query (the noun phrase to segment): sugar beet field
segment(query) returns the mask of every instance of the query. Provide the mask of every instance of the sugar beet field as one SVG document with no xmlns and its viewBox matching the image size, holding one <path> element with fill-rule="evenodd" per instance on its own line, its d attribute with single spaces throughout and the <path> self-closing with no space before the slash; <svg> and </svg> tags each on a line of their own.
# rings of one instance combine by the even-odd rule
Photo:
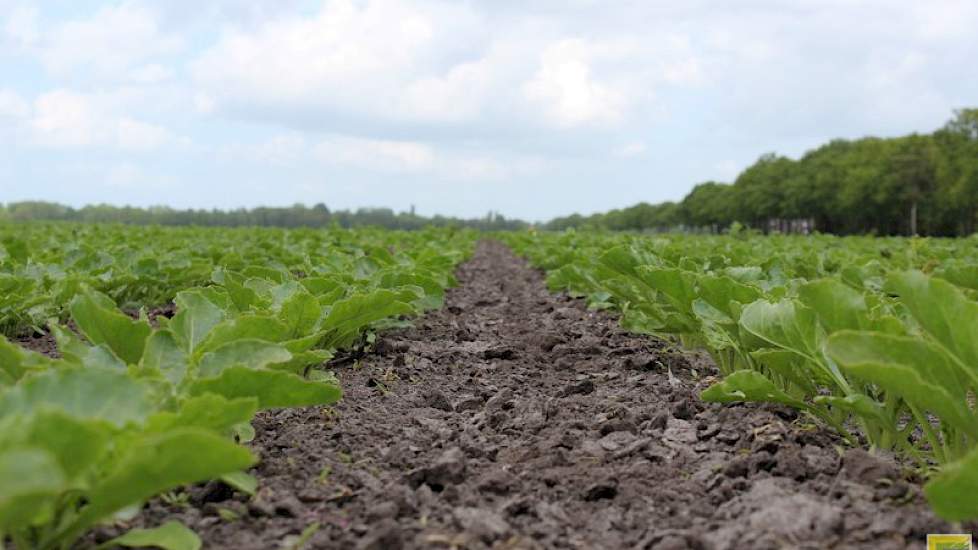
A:
<svg viewBox="0 0 978 550">
<path fill-rule="evenodd" d="M 534 548 L 923 548 L 927 533 L 973 532 L 978 518 L 978 239 L 637 235 L 590 232 L 481 233 L 447 229 L 421 231 L 173 228 L 33 223 L 0 226 L 0 447 L 0 548 L 20 550 L 129 547 L 269 549 Z"/>
</svg>

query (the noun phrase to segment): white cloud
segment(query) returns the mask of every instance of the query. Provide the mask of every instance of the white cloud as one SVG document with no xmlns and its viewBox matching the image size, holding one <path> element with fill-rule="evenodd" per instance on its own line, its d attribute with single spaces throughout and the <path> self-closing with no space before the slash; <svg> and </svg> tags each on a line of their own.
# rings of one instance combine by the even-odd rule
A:
<svg viewBox="0 0 978 550">
<path fill-rule="evenodd" d="M 103 8 L 88 18 L 68 21 L 56 24 L 47 30 L 37 42 L 36 49 L 46 68 L 56 74 L 66 74 L 80 72 L 88 73 L 93 72 L 98 76 L 119 76 L 146 59 L 178 52 L 184 44 L 181 38 L 162 31 L 153 12 L 141 5 L 128 2 Z"/>
<path fill-rule="evenodd" d="M 25 48 L 32 46 L 37 41 L 39 33 L 38 28 L 38 12 L 36 6 L 24 5 L 14 5 L 5 19 L 3 26 L 3 37 L 11 44 L 16 47 Z M 4 42 L 0 40 L 0 45 Z"/>
<path fill-rule="evenodd" d="M 570 127 L 593 123 L 600 124 L 613 124 L 619 122 L 629 102 L 628 92 L 612 83 L 599 80 L 593 73 L 592 63 L 596 53 L 594 45 L 577 39 L 561 41 L 547 48 L 541 56 L 539 72 L 522 87 L 526 98 L 542 107 L 548 118 L 560 127 Z"/>
<path fill-rule="evenodd" d="M 529 17 L 524 20 L 493 19 L 499 15 L 479 4 L 421 0 L 327 0 L 317 13 L 272 18 L 263 25 L 228 28 L 217 43 L 198 56 L 190 65 L 198 90 L 197 112 L 223 114 L 295 127 L 348 131 L 366 122 L 375 138 L 387 138 L 382 132 L 393 127 L 463 128 L 482 133 L 492 126 L 529 128 L 541 119 L 562 129 L 585 125 L 613 126 L 650 99 L 657 85 L 688 86 L 704 82 L 704 69 L 685 34 L 670 32 L 648 37 L 635 35 L 590 39 Z M 344 128 L 330 124 L 338 119 Z"/>
<path fill-rule="evenodd" d="M 388 99 L 394 94 L 378 84 L 394 85 L 415 67 L 416 58 L 430 41 L 436 28 L 431 15 L 413 9 L 405 3 L 376 0 L 357 4 L 349 0 L 333 0 L 326 3 L 321 12 L 312 17 L 294 17 L 274 20 L 252 32 L 237 29 L 228 31 L 216 46 L 204 53 L 193 65 L 194 74 L 216 101 L 256 101 L 263 105 L 291 102 L 308 105 L 348 105 L 361 108 L 378 103 L 377 98 Z"/>
<path fill-rule="evenodd" d="M 468 182 L 475 181 L 502 181 L 514 176 L 536 173 L 543 169 L 545 162 L 541 159 L 533 156 L 477 153 L 435 147 L 431 144 L 414 141 L 376 140 L 343 136 L 334 136 L 315 145 L 312 150 L 314 158 L 328 165 L 359 168 L 363 170 L 411 175 L 423 175 L 444 181 Z"/>
<path fill-rule="evenodd" d="M 435 164 L 435 156 L 433 150 L 425 144 L 409 141 L 377 140 L 338 136 L 322 141 L 314 147 L 314 154 L 317 159 L 329 164 L 352 166 L 374 170 L 394 172 L 417 172 L 429 169 Z"/>
<path fill-rule="evenodd" d="M 157 149 L 171 141 L 172 137 L 165 128 L 126 117 L 121 117 L 117 125 L 117 143 L 120 148 L 141 151 L 148 151 Z"/>
<path fill-rule="evenodd" d="M 20 95 L 13 91 L 9 90 L 0 89 L 0 123 L 3 123 L 5 119 L 9 121 L 17 120 L 29 116 L 30 112 L 30 105 Z"/>
<path fill-rule="evenodd" d="M 43 94 L 34 101 L 34 112 L 29 124 L 36 143 L 44 146 L 55 147 L 74 147 L 94 145 L 106 141 L 110 135 L 100 112 L 89 96 L 65 90 L 59 90 Z"/>
<path fill-rule="evenodd" d="M 129 80 L 141 84 L 156 84 L 169 79 L 173 76 L 173 71 L 169 68 L 159 64 L 148 64 L 136 68 L 129 72 Z"/>
<path fill-rule="evenodd" d="M 45 93 L 35 99 L 32 112 L 26 123 L 34 144 L 45 147 L 58 148 L 72 148 L 105 146 L 134 151 L 153 151 L 174 141 L 172 134 L 163 127 L 117 113 L 111 104 L 112 98 L 61 89 Z"/>
<path fill-rule="evenodd" d="M 293 133 L 275 135 L 257 144 L 229 144 L 221 146 L 217 151 L 217 155 L 223 160 L 234 163 L 255 161 L 274 166 L 286 166 L 304 161 L 309 155 L 310 151 L 305 139 L 302 135 Z"/>
</svg>

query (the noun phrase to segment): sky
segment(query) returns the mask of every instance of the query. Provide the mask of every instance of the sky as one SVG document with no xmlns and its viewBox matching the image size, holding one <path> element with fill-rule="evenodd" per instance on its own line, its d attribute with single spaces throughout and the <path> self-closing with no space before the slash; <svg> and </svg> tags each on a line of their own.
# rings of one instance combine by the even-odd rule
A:
<svg viewBox="0 0 978 550">
<path fill-rule="evenodd" d="M 331 208 L 380 207 L 470 217 L 493 211 L 530 220 L 682 198 L 695 184 L 709 180 L 728 181 L 766 152 L 797 156 L 833 138 L 929 132 L 947 122 L 955 108 L 978 105 L 978 0 L 335 0 L 126 0 L 0 0 L 0 202 L 40 199 L 76 206 L 95 203 L 211 208 L 326 204 Z"/>
</svg>

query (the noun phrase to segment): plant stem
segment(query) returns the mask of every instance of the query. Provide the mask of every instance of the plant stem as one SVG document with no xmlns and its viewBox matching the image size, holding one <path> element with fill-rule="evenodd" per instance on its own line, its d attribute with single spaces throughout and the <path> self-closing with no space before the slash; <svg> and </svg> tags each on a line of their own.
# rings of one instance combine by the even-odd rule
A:
<svg viewBox="0 0 978 550">
<path fill-rule="evenodd" d="M 934 432 L 932 427 L 926 417 L 922 415 L 918 409 L 913 404 L 907 403 L 914 417 L 920 425 L 931 447 L 935 457 L 940 464 L 944 464 L 948 461 L 944 446 Z"/>
</svg>

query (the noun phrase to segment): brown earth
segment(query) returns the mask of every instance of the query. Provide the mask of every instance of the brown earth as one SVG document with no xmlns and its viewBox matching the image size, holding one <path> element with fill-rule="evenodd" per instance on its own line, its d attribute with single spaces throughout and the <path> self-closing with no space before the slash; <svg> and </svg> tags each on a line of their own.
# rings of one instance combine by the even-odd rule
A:
<svg viewBox="0 0 978 550">
<path fill-rule="evenodd" d="M 261 483 L 258 495 L 250 500 L 217 482 L 189 489 L 188 502 L 158 500 L 147 506 L 138 522 L 152 525 L 179 518 L 201 535 L 207 548 L 259 549 L 290 548 L 660 548 L 921 548 L 927 532 L 954 532 L 929 512 L 917 485 L 895 462 L 843 447 L 842 441 L 789 410 L 774 407 L 705 405 L 697 397 L 715 373 L 709 362 L 658 340 L 624 333 L 609 314 L 587 311 L 581 301 L 548 294 L 541 275 L 499 243 L 482 242 L 471 260 L 457 270 L 461 286 L 449 292 L 446 307 L 417 321 L 414 328 L 386 333 L 357 364 L 336 368 L 346 396 L 336 407 L 287 410 L 258 414 L 253 448 L 262 461 L 253 471 Z M 99 540 L 117 533 L 112 527 L 98 534 Z"/>
</svg>

